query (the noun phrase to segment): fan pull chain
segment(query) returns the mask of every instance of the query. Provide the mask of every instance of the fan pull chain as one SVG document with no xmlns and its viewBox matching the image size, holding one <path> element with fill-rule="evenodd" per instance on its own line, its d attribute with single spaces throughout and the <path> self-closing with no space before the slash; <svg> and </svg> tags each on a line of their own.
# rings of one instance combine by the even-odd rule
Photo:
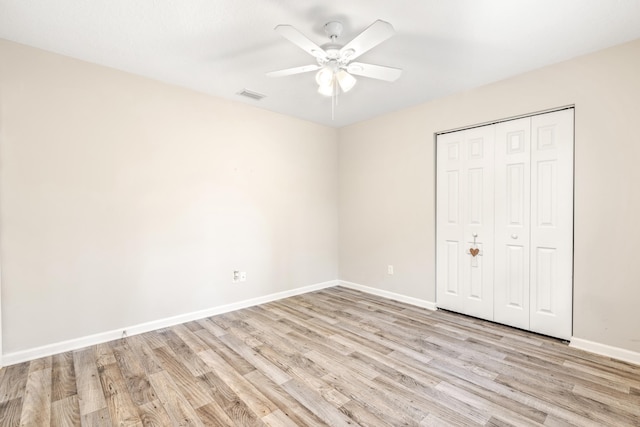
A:
<svg viewBox="0 0 640 427">
<path fill-rule="evenodd" d="M 334 74 L 333 82 L 332 105 L 332 121 L 334 120 L 335 114 L 335 108 L 337 104 L 337 98 L 338 94 L 337 89 L 338 89 L 337 84 L 337 80 Z"/>
</svg>

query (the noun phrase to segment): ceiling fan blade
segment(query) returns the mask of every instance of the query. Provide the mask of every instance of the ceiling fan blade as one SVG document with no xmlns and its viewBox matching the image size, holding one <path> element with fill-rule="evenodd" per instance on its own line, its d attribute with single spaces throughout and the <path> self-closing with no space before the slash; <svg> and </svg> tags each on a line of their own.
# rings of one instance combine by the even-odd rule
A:
<svg viewBox="0 0 640 427">
<path fill-rule="evenodd" d="M 321 68 L 319 65 L 315 64 L 313 65 L 308 65 L 291 68 L 275 71 L 270 72 L 266 73 L 267 76 L 272 77 L 279 77 L 286 76 L 303 73 L 308 72 L 315 71 Z"/>
<path fill-rule="evenodd" d="M 392 82 L 398 79 L 402 73 L 402 69 L 391 67 L 355 62 L 348 64 L 347 71 L 352 74 L 387 81 Z"/>
<path fill-rule="evenodd" d="M 318 45 L 312 41 L 299 31 L 290 25 L 279 25 L 274 28 L 278 33 L 308 53 L 317 58 L 325 58 L 327 55 L 325 51 Z"/>
<path fill-rule="evenodd" d="M 366 52 L 389 38 L 395 34 L 395 30 L 391 24 L 385 21 L 377 20 L 363 31 L 351 41 L 344 46 L 340 51 L 340 58 L 352 60 Z"/>
</svg>

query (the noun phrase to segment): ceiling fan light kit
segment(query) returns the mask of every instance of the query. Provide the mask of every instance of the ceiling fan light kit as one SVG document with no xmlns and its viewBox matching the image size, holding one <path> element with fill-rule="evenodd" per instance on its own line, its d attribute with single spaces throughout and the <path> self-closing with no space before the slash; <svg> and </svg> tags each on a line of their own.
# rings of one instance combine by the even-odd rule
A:
<svg viewBox="0 0 640 427">
<path fill-rule="evenodd" d="M 319 46 L 293 27 L 289 25 L 279 25 L 275 27 L 275 31 L 317 59 L 317 64 L 296 67 L 267 73 L 271 77 L 280 77 L 313 71 L 317 71 L 315 77 L 319 93 L 332 98 L 332 120 L 339 93 L 346 93 L 354 87 L 357 81 L 355 75 L 392 82 L 401 76 L 402 70 L 398 68 L 362 63 L 352 63 L 353 60 L 394 35 L 395 31 L 391 24 L 381 20 L 377 20 L 344 46 L 335 42 L 342 32 L 343 27 L 340 22 L 332 21 L 324 25 L 325 32 L 330 39 L 329 43 Z"/>
<path fill-rule="evenodd" d="M 345 93 L 351 90 L 355 85 L 357 81 L 353 76 L 343 69 L 338 67 L 336 64 L 327 64 L 325 67 L 321 68 L 316 75 L 316 81 L 319 85 L 318 90 L 319 93 L 326 96 L 333 96 L 338 94 L 338 87 L 340 91 Z"/>
</svg>

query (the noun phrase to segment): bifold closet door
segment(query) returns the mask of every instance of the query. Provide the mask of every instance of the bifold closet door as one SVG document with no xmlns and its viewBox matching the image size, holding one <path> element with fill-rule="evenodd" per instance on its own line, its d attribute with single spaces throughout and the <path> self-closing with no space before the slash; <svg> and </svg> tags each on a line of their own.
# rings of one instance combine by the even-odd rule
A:
<svg viewBox="0 0 640 427">
<path fill-rule="evenodd" d="M 530 166 L 531 118 L 524 118 L 500 123 L 496 125 L 495 151 L 495 252 L 494 321 L 528 330 L 530 326 L 530 205 Z"/>
<path fill-rule="evenodd" d="M 573 251 L 573 108 L 440 135 L 437 139 L 437 210 L 436 287 L 438 307 L 569 340 L 572 332 Z"/>
<path fill-rule="evenodd" d="M 574 110 L 569 109 L 535 116 L 531 117 L 531 220 L 530 329 L 536 332 L 569 340 L 572 334 L 573 256 L 573 166 L 574 136 L 573 132 Z"/>
<path fill-rule="evenodd" d="M 438 169 L 437 182 L 437 228 L 438 232 L 437 255 L 437 299 L 439 307 L 491 320 L 493 316 L 493 209 L 493 157 L 494 129 L 490 127 L 481 127 L 453 133 L 438 136 L 437 162 L 443 167 Z M 471 253 L 471 249 L 478 250 L 475 256 Z"/>
</svg>

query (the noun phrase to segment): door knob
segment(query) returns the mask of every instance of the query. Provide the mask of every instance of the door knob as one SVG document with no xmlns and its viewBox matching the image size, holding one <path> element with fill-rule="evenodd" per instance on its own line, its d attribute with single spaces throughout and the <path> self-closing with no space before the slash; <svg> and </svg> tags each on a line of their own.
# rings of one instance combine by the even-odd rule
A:
<svg viewBox="0 0 640 427">
<path fill-rule="evenodd" d="M 512 234 L 511 237 L 513 239 L 518 239 L 518 235 L 516 234 Z"/>
</svg>

